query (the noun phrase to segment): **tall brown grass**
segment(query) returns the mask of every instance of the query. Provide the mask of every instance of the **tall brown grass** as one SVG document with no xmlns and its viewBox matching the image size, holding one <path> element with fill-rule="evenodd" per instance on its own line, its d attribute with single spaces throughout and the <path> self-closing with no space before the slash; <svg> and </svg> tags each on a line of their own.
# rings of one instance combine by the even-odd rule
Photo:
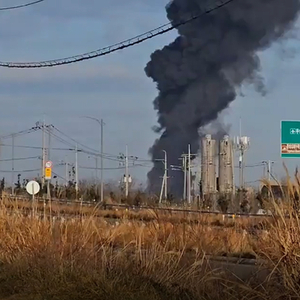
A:
<svg viewBox="0 0 300 300">
<path fill-rule="evenodd" d="M 267 199 L 266 207 L 272 210 L 273 218 L 264 220 L 268 230 L 251 231 L 254 224 L 250 220 L 228 226 L 217 226 L 211 222 L 186 223 L 172 222 L 162 217 L 154 211 L 155 218 L 148 222 L 137 220 L 129 220 L 125 215 L 116 222 L 111 222 L 93 214 L 89 216 L 58 221 L 25 215 L 17 209 L 8 209 L 4 204 L 0 209 L 0 299 L 75 299 L 142 299 L 174 299 L 178 300 L 201 299 L 299 299 L 300 289 L 300 219 L 295 205 L 300 184 L 289 182 L 290 188 L 284 204 L 276 202 L 274 198 Z M 264 259 L 266 265 L 270 270 L 269 278 L 251 278 L 246 282 L 229 275 L 221 268 L 213 270 L 207 262 L 207 255 L 216 256 L 227 254 L 234 256 L 249 255 Z"/>
<path fill-rule="evenodd" d="M 118 224 L 110 225 L 102 219 L 90 217 L 79 220 L 67 220 L 63 222 L 55 222 L 34 217 L 26 217 L 22 214 L 17 212 L 13 214 L 2 207 L 0 214 L 0 259 L 1 263 L 0 272 L 0 299 L 203 299 L 224 299 L 225 295 L 234 293 L 228 287 L 224 288 L 216 279 L 215 274 L 208 270 L 203 261 L 206 254 L 237 253 L 252 251 L 247 237 L 231 228 L 222 231 L 199 225 L 188 225 L 165 223 L 147 223 L 122 221 Z"/>
</svg>

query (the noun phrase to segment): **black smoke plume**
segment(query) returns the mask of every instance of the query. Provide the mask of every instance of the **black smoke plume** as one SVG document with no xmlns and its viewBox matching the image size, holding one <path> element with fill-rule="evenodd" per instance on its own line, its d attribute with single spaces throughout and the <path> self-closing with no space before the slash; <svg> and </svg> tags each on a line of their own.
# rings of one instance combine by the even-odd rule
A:
<svg viewBox="0 0 300 300">
<path fill-rule="evenodd" d="M 163 158 L 163 149 L 167 151 L 169 164 L 178 165 L 181 154 L 187 152 L 187 145 L 191 144 L 193 154 L 199 149 L 199 129 L 217 119 L 219 114 L 236 98 L 236 91 L 244 83 L 252 83 L 258 91 L 264 93 L 264 85 L 260 73 L 260 61 L 256 52 L 266 49 L 275 41 L 282 37 L 293 25 L 297 18 L 300 6 L 298 0 L 235 0 L 226 6 L 178 28 L 179 36 L 170 44 L 152 54 L 151 59 L 145 69 L 146 74 L 156 82 L 159 93 L 153 104 L 158 113 L 158 127 L 154 130 L 161 135 L 149 151 L 155 166 L 148 174 L 149 188 L 155 192 L 159 191 L 163 172 L 162 163 L 155 160 Z M 206 0 L 173 0 L 166 8 L 168 19 L 174 24 L 186 19 L 216 5 L 216 1 Z M 178 196 L 182 194 L 182 172 L 170 172 L 170 190 Z"/>
</svg>

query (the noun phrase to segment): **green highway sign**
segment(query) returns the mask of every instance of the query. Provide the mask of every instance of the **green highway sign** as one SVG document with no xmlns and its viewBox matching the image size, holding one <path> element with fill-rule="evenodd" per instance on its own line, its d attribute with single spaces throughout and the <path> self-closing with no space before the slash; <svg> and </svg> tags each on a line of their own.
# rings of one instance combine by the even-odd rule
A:
<svg viewBox="0 0 300 300">
<path fill-rule="evenodd" d="M 296 158 L 300 157 L 300 121 L 281 121 L 281 157 L 284 158 Z"/>
</svg>

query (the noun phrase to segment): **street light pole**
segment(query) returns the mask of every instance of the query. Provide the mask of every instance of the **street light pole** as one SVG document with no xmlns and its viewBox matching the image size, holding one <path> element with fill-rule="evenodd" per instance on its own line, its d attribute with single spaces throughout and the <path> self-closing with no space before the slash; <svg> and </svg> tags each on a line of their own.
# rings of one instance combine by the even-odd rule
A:
<svg viewBox="0 0 300 300">
<path fill-rule="evenodd" d="M 102 118 L 101 120 L 100 120 L 94 117 L 86 116 L 83 117 L 86 118 L 96 121 L 100 126 L 100 199 L 102 203 L 104 200 L 104 191 L 103 172 L 104 165 L 103 154 L 104 150 L 103 141 L 104 140 L 103 135 L 104 135 L 103 130 L 105 124 Z M 96 162 L 96 176 L 98 180 L 98 159 Z"/>
</svg>

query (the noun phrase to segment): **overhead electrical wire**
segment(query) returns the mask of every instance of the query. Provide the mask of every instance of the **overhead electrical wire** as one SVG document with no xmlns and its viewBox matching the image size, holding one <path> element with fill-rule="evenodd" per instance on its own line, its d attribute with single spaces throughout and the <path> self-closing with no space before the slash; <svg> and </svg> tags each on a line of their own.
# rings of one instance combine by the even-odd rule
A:
<svg viewBox="0 0 300 300">
<path fill-rule="evenodd" d="M 45 1 L 46 0 L 38 0 L 36 1 L 35 1 L 19 5 L 13 6 L 4 7 L 0 7 L 0 11 L 12 10 L 17 9 L 18 9 L 34 5 Z"/>
<path fill-rule="evenodd" d="M 66 134 L 57 128 L 58 127 L 53 126 L 54 129 L 59 133 L 69 139 L 74 143 L 81 146 L 82 147 L 87 149 L 89 150 L 79 149 L 77 150 L 79 151 L 90 155 L 97 156 L 102 156 L 97 150 L 89 147 L 79 142 Z M 118 158 L 118 156 L 105 153 L 103 153 L 103 157 L 105 159 L 119 162 L 122 161 L 122 160 Z M 68 143 L 70 142 L 66 141 L 64 142 Z M 59 139 L 63 140 L 62 138 Z"/>
<path fill-rule="evenodd" d="M 14 170 L 14 173 L 27 173 L 40 171 L 40 167 L 39 169 L 23 170 Z M 11 170 L 0 170 L 0 173 L 10 173 L 13 171 Z"/>
<path fill-rule="evenodd" d="M 20 161 L 27 160 L 36 159 L 40 157 L 41 156 L 30 156 L 32 157 L 28 157 L 12 158 L 4 159 L 0 159 L 0 162 L 14 161 Z"/>
<path fill-rule="evenodd" d="M 134 37 L 112 45 L 93 51 L 78 55 L 62 58 L 42 61 L 36 62 L 0 62 L 0 67 L 13 68 L 34 68 L 51 67 L 70 64 L 82 61 L 91 59 L 102 56 L 136 45 L 160 35 L 164 34 L 173 30 L 181 26 L 191 22 L 199 18 L 204 15 L 208 14 L 221 8 L 234 1 L 235 0 L 228 0 L 226 1 L 222 1 L 220 4 L 208 9 L 207 10 L 196 15 L 192 15 L 190 18 L 183 20 L 175 24 L 173 24 L 170 22 L 156 28 Z"/>
<path fill-rule="evenodd" d="M 103 170 L 124 170 L 124 167 L 105 167 L 107 168 L 103 168 Z M 96 170 L 100 170 L 102 168 L 87 167 L 83 166 L 79 166 L 80 169 Z M 128 166 L 128 168 L 132 168 L 134 166 Z"/>
<path fill-rule="evenodd" d="M 40 146 L 35 146 L 19 145 L 14 145 L 15 149 L 16 148 L 34 149 L 38 150 L 42 150 L 44 148 Z M 51 150 L 66 151 L 74 151 L 77 149 L 73 148 L 63 148 L 55 147 L 51 147 Z M 9 144 L 0 144 L 0 147 L 12 147 L 13 145 Z"/>
<path fill-rule="evenodd" d="M 74 143 L 82 146 L 82 148 L 77 148 L 77 151 L 91 156 L 100 157 L 102 156 L 100 152 L 81 143 L 71 137 L 63 132 L 53 125 L 48 126 L 55 130 L 55 131 L 47 129 L 47 133 L 56 140 L 70 148 L 51 147 L 51 150 L 70 151 L 76 151 L 76 147 Z M 28 134 L 35 131 L 42 130 L 42 127 L 37 125 L 37 126 L 24 130 L 15 133 L 9 134 L 2 136 L 0 136 L 0 140 L 9 138 L 13 137 L 17 137 Z M 5 144 L 0 144 L 0 147 L 10 147 L 40 150 L 44 147 L 36 146 L 19 145 Z M 125 157 L 122 158 L 119 156 L 107 153 L 103 153 L 103 158 L 112 161 L 120 163 L 123 162 Z M 129 156 L 128 159 L 130 162 L 132 159 L 134 166 L 140 166 L 149 167 L 140 163 L 151 162 L 150 160 L 139 159 L 138 157 Z M 0 160 L 1 161 L 10 161 L 14 159 L 8 159 L 6 160 Z M 21 160 L 26 158 L 21 158 L 19 159 L 17 158 L 13 160 Z M 36 156 L 32 158 L 38 158 L 41 156 Z M 66 138 L 72 141 L 72 142 L 67 141 Z M 64 138 L 58 135 L 64 135 Z M 135 163 L 136 160 L 139 164 Z M 85 150 L 84 148 L 88 149 L 90 150 Z M 122 167 L 119 168 L 122 169 Z"/>
<path fill-rule="evenodd" d="M 100 152 L 83 144 L 79 142 L 63 132 L 56 127 L 54 125 L 53 128 L 55 130 L 59 133 L 72 141 L 72 142 L 85 148 L 96 153 L 96 152 Z"/>
<path fill-rule="evenodd" d="M 121 167 L 111 167 L 103 168 L 103 170 L 124 170 L 125 167 L 123 166 Z M 148 166 L 140 164 L 135 164 L 133 165 L 129 165 L 128 168 L 147 167 L 151 167 L 153 166 Z M 92 167 L 80 166 L 79 167 L 79 168 L 84 169 L 97 170 L 101 170 L 101 168 Z"/>
<path fill-rule="evenodd" d="M 29 129 L 24 130 L 14 133 L 2 136 L 0 136 L 0 139 L 4 139 L 8 138 L 17 137 L 31 133 L 36 131 L 40 129 L 37 125 L 36 127 L 33 127 Z"/>
<path fill-rule="evenodd" d="M 52 127 L 59 133 L 65 137 L 69 139 L 74 143 L 83 147 L 95 153 L 99 152 L 99 151 L 89 147 L 79 142 L 63 132 L 56 127 L 54 126 Z"/>
</svg>

